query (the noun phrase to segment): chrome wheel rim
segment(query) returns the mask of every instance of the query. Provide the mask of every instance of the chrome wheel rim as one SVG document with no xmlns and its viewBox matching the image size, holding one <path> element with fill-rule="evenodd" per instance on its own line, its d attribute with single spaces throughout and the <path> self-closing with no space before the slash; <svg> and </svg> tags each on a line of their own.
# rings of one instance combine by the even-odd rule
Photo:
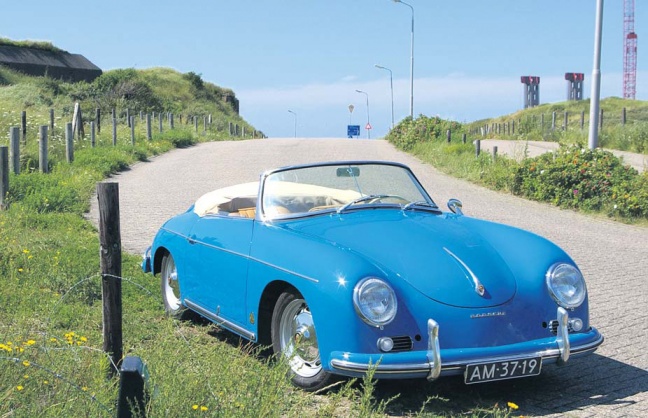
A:
<svg viewBox="0 0 648 418">
<path fill-rule="evenodd" d="M 173 259 L 169 254 L 162 268 L 162 275 L 163 291 L 165 299 L 169 308 L 173 311 L 179 310 L 181 306 L 180 299 L 180 291 L 178 281 L 177 269 Z"/>
<path fill-rule="evenodd" d="M 322 369 L 315 328 L 311 313 L 303 299 L 296 299 L 287 305 L 282 315 L 280 322 L 280 340 L 282 352 L 288 359 L 292 371 L 299 376 L 307 378 L 315 376 Z"/>
</svg>

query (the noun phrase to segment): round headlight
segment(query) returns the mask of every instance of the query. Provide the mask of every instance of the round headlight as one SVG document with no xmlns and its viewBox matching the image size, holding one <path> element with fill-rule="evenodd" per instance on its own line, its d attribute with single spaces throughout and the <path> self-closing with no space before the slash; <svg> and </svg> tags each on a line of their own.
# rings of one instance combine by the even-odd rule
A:
<svg viewBox="0 0 648 418">
<path fill-rule="evenodd" d="M 370 277 L 362 280 L 355 286 L 353 298 L 355 308 L 360 317 L 367 323 L 373 326 L 382 326 L 391 322 L 395 317 L 397 310 L 397 300 L 394 292 L 390 286 L 382 280 Z"/>
<path fill-rule="evenodd" d="M 546 282 L 549 290 L 552 296 L 560 306 L 570 309 L 576 308 L 582 304 L 586 296 L 586 286 L 582 275 L 578 269 L 571 264 L 557 263 L 550 267 L 546 275 Z"/>
</svg>

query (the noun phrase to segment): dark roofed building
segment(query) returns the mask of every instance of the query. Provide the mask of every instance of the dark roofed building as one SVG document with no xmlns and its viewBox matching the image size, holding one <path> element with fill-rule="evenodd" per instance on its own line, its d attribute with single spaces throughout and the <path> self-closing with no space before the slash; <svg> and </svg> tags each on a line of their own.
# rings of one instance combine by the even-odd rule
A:
<svg viewBox="0 0 648 418">
<path fill-rule="evenodd" d="M 62 51 L 53 51 L 34 48 L 0 45 L 0 65 L 7 67 L 25 74 L 36 76 L 48 76 L 54 78 L 75 82 L 80 81 L 86 81 L 90 82 L 102 74 L 102 70 L 83 56 L 78 54 L 72 54 Z"/>
</svg>

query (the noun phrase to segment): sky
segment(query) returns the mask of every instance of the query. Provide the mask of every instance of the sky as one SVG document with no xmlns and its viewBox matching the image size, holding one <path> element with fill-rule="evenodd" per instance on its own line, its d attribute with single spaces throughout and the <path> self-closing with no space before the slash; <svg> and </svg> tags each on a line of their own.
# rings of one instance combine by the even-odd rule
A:
<svg viewBox="0 0 648 418">
<path fill-rule="evenodd" d="M 391 0 L 183 0 L 112 0 L 108 2 L 62 0 L 3 1 L 0 11 L 0 36 L 16 40 L 46 40 L 69 52 L 81 54 L 103 69 L 169 67 L 181 72 L 196 72 L 205 80 L 233 90 L 240 101 L 240 116 L 270 137 L 292 137 L 296 130 L 299 137 L 345 137 L 348 123 L 361 125 L 361 137 L 367 137 L 367 119 L 371 125 L 370 138 L 384 137 L 391 126 L 390 71 L 375 68 L 376 64 L 389 68 L 393 76 L 394 117 L 396 124 L 410 113 L 410 58 L 412 9 Z M 406 0 L 414 9 L 414 113 L 465 122 L 512 113 L 523 107 L 522 75 L 540 76 L 540 103 L 562 102 L 566 99 L 565 71 L 585 73 L 584 98 L 590 98 L 593 64 L 596 0 L 452 0 Z M 623 0 L 608 0 L 604 2 L 601 74 L 601 98 L 622 95 L 623 49 Z M 648 100 L 648 25 L 648 0 L 636 0 L 635 31 L 638 35 L 637 100 Z"/>
</svg>

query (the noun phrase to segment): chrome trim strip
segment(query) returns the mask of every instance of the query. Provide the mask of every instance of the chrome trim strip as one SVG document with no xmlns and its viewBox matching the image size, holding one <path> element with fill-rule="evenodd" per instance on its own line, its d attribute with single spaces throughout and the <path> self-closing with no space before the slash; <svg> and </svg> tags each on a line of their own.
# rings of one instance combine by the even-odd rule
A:
<svg viewBox="0 0 648 418">
<path fill-rule="evenodd" d="M 485 293 L 485 289 L 483 285 L 469 267 L 457 256 L 453 253 L 447 248 L 443 247 L 444 250 L 464 267 L 469 274 L 473 282 L 475 292 L 482 297 Z"/>
<path fill-rule="evenodd" d="M 560 355 L 558 362 L 559 365 L 563 365 L 568 361 L 570 353 L 569 328 L 569 316 L 566 310 L 562 307 L 558 307 L 557 310 L 558 330 L 557 331 L 557 342 Z"/>
<path fill-rule="evenodd" d="M 255 333 L 253 333 L 230 321 L 223 318 L 209 311 L 196 303 L 191 301 L 187 299 L 183 299 L 186 306 L 202 315 L 216 323 L 216 324 L 224 327 L 232 331 L 241 335 L 249 340 L 256 341 L 256 337 Z"/>
<path fill-rule="evenodd" d="M 427 357 L 431 367 L 430 368 L 427 378 L 430 381 L 437 379 L 440 376 L 441 368 L 440 347 L 439 342 L 439 326 L 437 322 L 432 319 L 428 319 L 427 323 L 428 337 L 428 348 Z"/>
</svg>

